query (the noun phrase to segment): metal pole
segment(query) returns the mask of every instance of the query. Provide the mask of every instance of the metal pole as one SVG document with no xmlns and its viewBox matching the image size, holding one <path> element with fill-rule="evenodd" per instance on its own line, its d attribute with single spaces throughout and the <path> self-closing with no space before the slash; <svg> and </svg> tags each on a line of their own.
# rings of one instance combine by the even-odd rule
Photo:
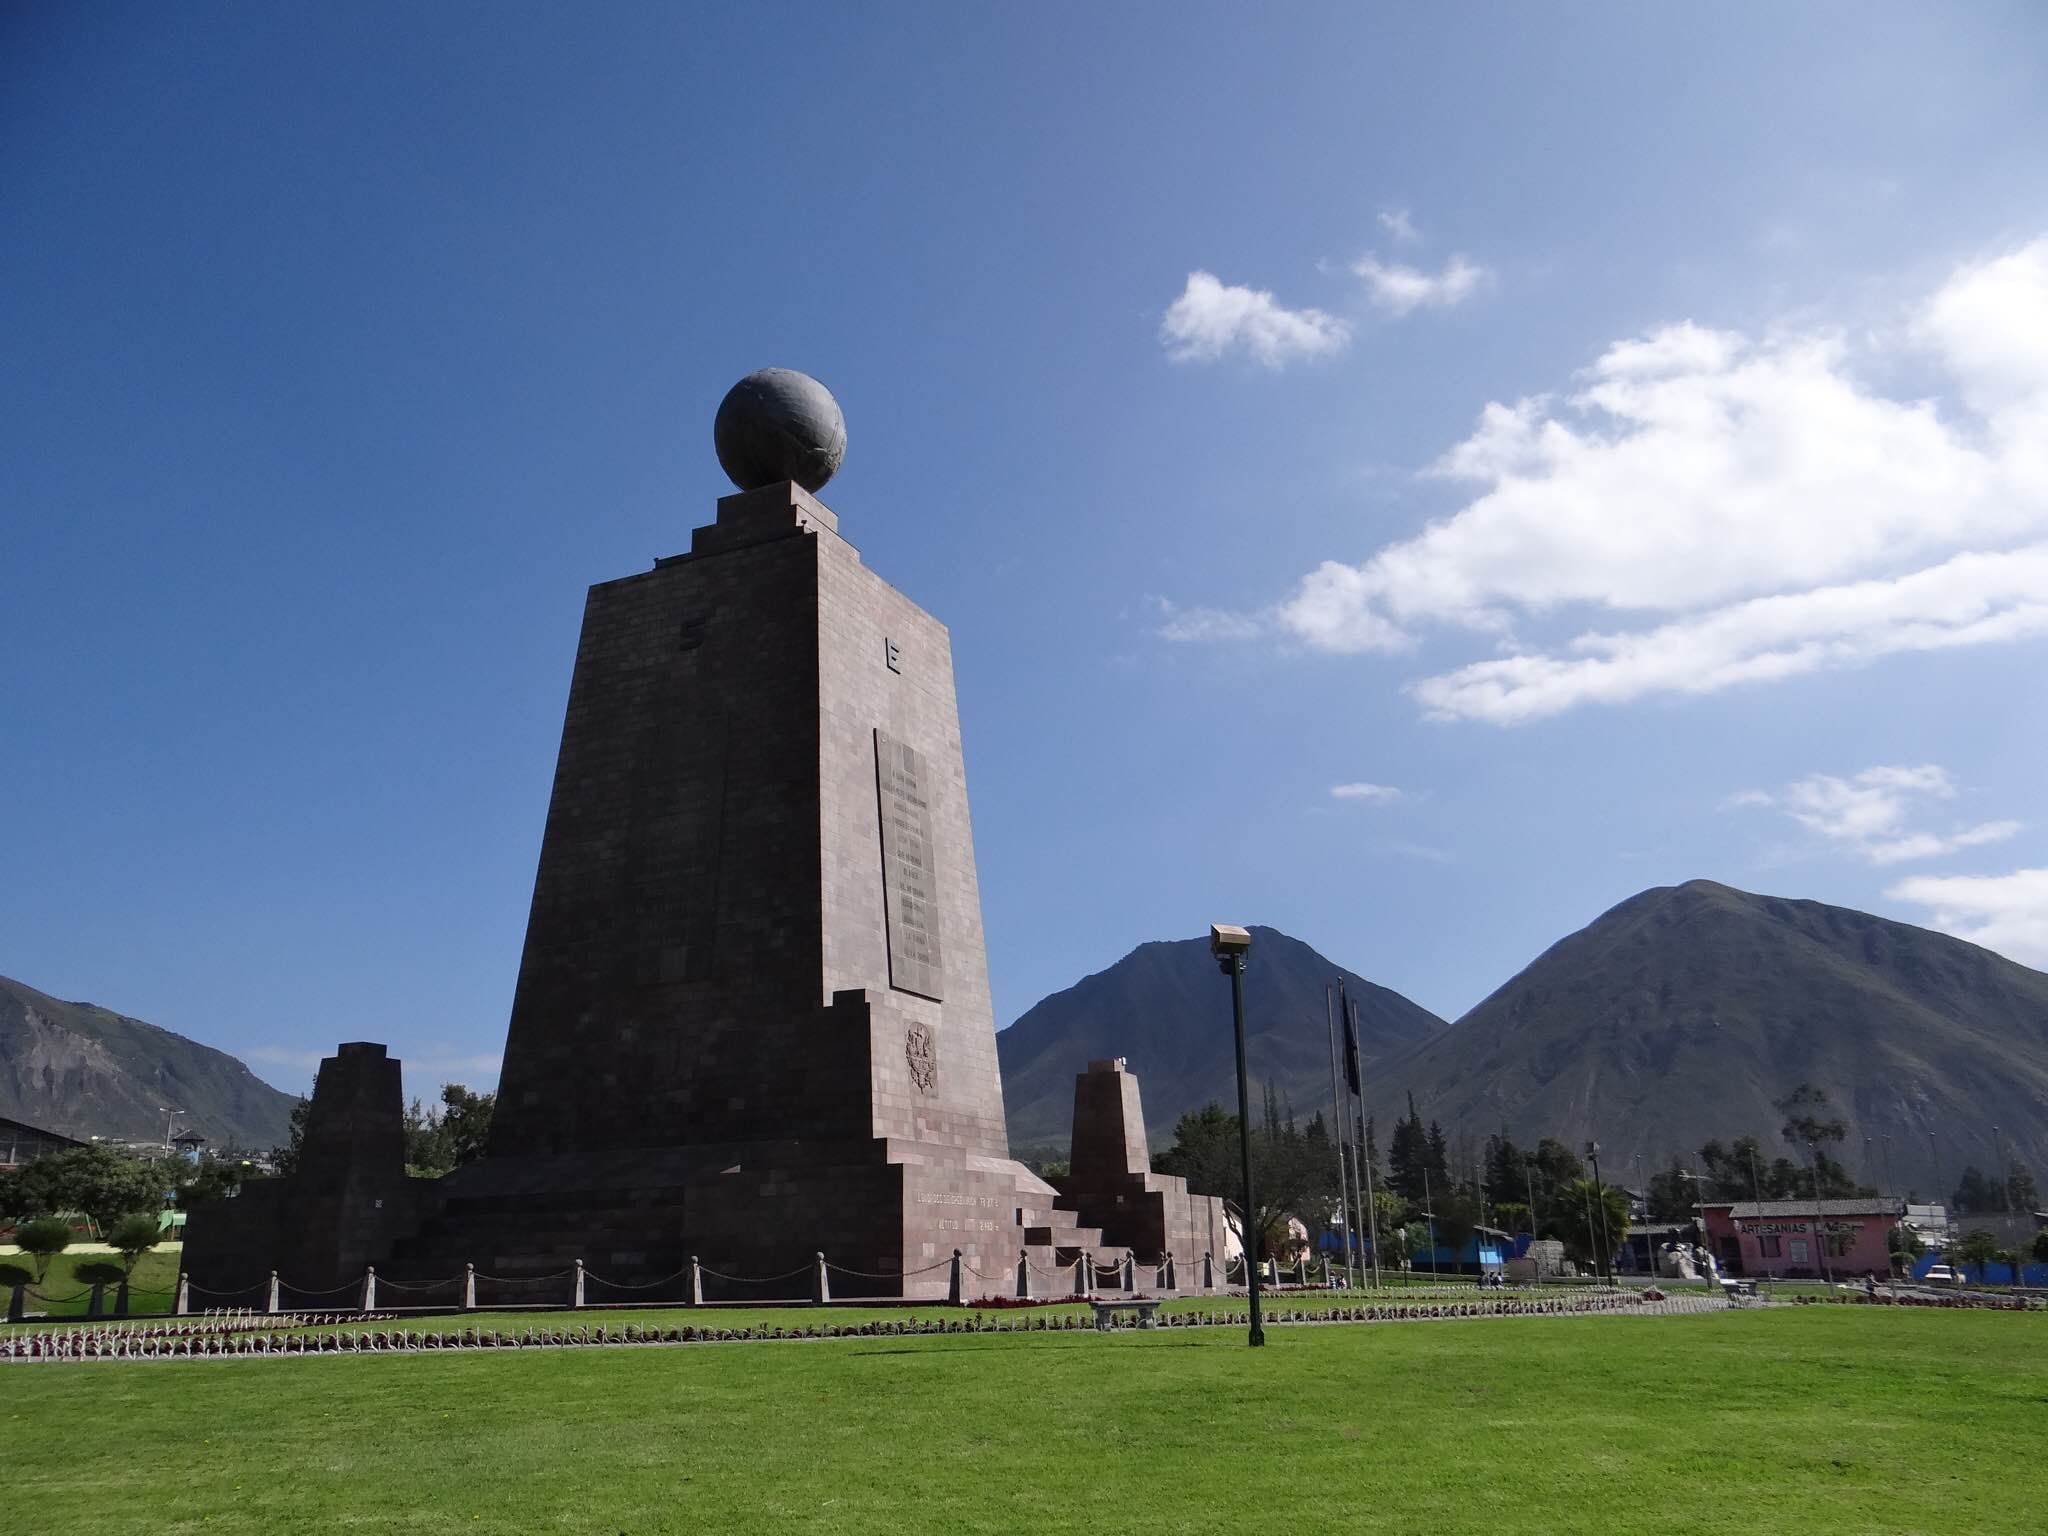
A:
<svg viewBox="0 0 2048 1536">
<path fill-rule="evenodd" d="M 1601 1179 L 1597 1157 L 1598 1151 L 1597 1142 L 1588 1142 L 1588 1152 L 1594 1176 L 1594 1194 L 1599 1216 L 1600 1239 L 1605 1257 L 1606 1280 L 1611 1285 L 1613 1281 L 1611 1241 L 1608 1232 L 1608 1225 L 1604 1202 L 1604 1190 Z"/>
<path fill-rule="evenodd" d="M 1348 1116 L 1343 1111 L 1340 1101 L 1333 1011 L 1330 990 L 1326 984 L 1326 1023 L 1328 1031 L 1333 1101 L 1331 1129 L 1337 1155 L 1340 1184 L 1340 1210 L 1344 1233 L 1345 1280 L 1348 1289 L 1352 1279 L 1352 1249 L 1358 1228 L 1353 1221 L 1349 1181 L 1346 1169 L 1345 1145 Z"/>
<path fill-rule="evenodd" d="M 1827 1261 L 1826 1235 L 1824 1230 L 1825 1220 L 1823 1213 L 1818 1161 L 1819 1151 L 1817 1143 L 1809 1142 L 1814 1189 L 1815 1211 L 1815 1237 L 1818 1248 L 1817 1257 L 1821 1267 L 1824 1283 L 1832 1285 L 1831 1268 Z"/>
<path fill-rule="evenodd" d="M 1243 954 L 1229 954 L 1221 962 L 1231 978 L 1240 1121 L 1243 1209 L 1246 1231 L 1245 1254 L 1249 1303 L 1249 1347 L 1260 1347 L 1265 1343 L 1260 1310 L 1260 1281 L 1257 1258 L 1258 1235 L 1250 1143 L 1248 1078 L 1247 1074 L 1242 986 L 1244 959 Z"/>
<path fill-rule="evenodd" d="M 1643 1199 L 1645 1249 L 1647 1270 L 1654 1276 L 1655 1262 L 1654 1238 L 1649 1229 L 1652 1223 L 1652 1216 L 1649 1183 L 1644 1174 L 1645 1163 L 1641 1151 L 1633 1155 L 1638 1167 L 1638 1179 Z M 1634 1267 L 1634 1252 L 1632 1244 L 1630 1250 L 1631 1267 Z"/>
<path fill-rule="evenodd" d="M 2010 1169 L 2005 1153 L 2001 1131 L 1997 1125 L 1993 1125 L 1994 1155 L 1999 1167 L 2004 1206 L 2007 1218 L 2007 1229 L 2005 1236 L 2010 1239 L 2013 1216 Z"/>
<path fill-rule="evenodd" d="M 1431 1192 L 1429 1177 L 1429 1154 L 1425 1143 L 1422 1165 L 1425 1188 L 1425 1217 L 1430 1249 L 1430 1265 L 1432 1281 L 1437 1280 L 1436 1247 L 1436 1236 L 1434 1228 L 1433 1196 Z"/>
<path fill-rule="evenodd" d="M 1362 1136 L 1355 1148 L 1356 1165 L 1362 1170 L 1361 1181 L 1364 1195 L 1372 1262 L 1373 1284 L 1376 1290 L 1382 1286 L 1382 1281 L 1376 1222 L 1376 1199 L 1373 1188 L 1373 1169 Z"/>
</svg>

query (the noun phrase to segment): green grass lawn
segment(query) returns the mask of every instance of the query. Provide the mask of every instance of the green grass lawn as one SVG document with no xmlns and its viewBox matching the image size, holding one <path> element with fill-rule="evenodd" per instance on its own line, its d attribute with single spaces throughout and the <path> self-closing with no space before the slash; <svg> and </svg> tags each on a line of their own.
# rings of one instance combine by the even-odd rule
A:
<svg viewBox="0 0 2048 1536">
<path fill-rule="evenodd" d="M 75 1265 L 96 1261 L 118 1261 L 118 1254 L 94 1251 L 67 1251 L 54 1257 L 43 1284 L 33 1288 L 26 1300 L 26 1310 L 64 1319 L 82 1319 L 89 1308 L 89 1287 L 74 1278 Z M 131 1312 L 138 1315 L 170 1312 L 172 1305 L 182 1248 L 174 1245 L 145 1253 L 138 1262 L 131 1285 Z M 33 1267 L 29 1258 L 11 1250 L 1 1255 L 8 1262 Z M 113 1287 L 107 1288 L 106 1305 L 110 1315 L 116 1299 Z M 0 1292 L 0 1315 L 4 1315 L 5 1292 Z M 56 1300 L 38 1299 L 35 1290 Z M 147 1296 L 143 1290 L 163 1293 Z"/>
<path fill-rule="evenodd" d="M 1287 1530 L 1690 1532 L 1751 1527 L 1763 1511 L 1803 1532 L 2037 1531 L 2048 1486 L 2048 1316 L 1811 1307 L 1694 1316 L 1275 1329 L 1257 1353 L 1235 1331 L 934 1337 L 497 1354 L 0 1367 L 0 1425 L 10 1509 L 34 1512 L 34 1528 L 158 1532 L 468 1531 L 631 1532 L 1187 1532 Z"/>
</svg>

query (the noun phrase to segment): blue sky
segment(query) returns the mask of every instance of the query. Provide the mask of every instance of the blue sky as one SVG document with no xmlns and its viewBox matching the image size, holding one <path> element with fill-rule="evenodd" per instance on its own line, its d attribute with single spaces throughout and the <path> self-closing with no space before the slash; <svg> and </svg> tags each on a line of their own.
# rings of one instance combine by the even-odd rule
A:
<svg viewBox="0 0 2048 1536">
<path fill-rule="evenodd" d="M 711 412 L 735 377 L 769 362 L 814 372 L 841 398 L 851 449 L 826 497 L 869 564 L 952 626 L 999 1023 L 1146 939 L 1197 934 L 1214 918 L 1273 924 L 1452 1017 L 1555 940 L 1638 889 L 1699 876 L 1936 923 L 2048 965 L 2048 720 L 2048 18 L 2033 5 L 1505 9 L 1233 7 L 440 6 L 13 7 L 0 24 L 0 852 L 0 971 L 221 1044 L 293 1089 L 337 1039 L 390 1040 L 424 1091 L 444 1076 L 488 1083 L 501 1047 L 584 588 L 682 549 L 725 486 L 709 447 Z"/>
</svg>

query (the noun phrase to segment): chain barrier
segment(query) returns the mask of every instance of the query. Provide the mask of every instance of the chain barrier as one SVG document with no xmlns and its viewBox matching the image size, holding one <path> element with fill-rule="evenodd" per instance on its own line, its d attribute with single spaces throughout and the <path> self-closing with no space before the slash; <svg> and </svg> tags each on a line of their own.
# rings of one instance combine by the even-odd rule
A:
<svg viewBox="0 0 2048 1536">
<path fill-rule="evenodd" d="M 827 1270 L 861 1278 L 887 1280 L 912 1278 L 949 1266 L 950 1258 L 913 1270 L 890 1272 L 864 1272 L 826 1260 Z"/>
<path fill-rule="evenodd" d="M 487 1281 L 494 1284 L 531 1284 L 548 1283 L 569 1278 L 575 1273 L 573 1267 L 541 1276 L 503 1277 L 489 1275 L 479 1272 L 474 1277 L 479 1281 Z"/>
<path fill-rule="evenodd" d="M 527 1329 L 521 1334 L 469 1327 L 438 1333 L 356 1327 L 340 1333 L 312 1334 L 303 1330 L 309 1324 L 392 1321 L 392 1314 L 261 1318 L 245 1311 L 207 1323 L 123 1329 L 52 1330 L 0 1336 L 0 1360 L 44 1361 L 384 1352 L 420 1353 L 448 1349 L 549 1347 L 1092 1330 L 1098 1325 L 1076 1311 L 993 1323 L 977 1312 L 967 1318 L 786 1326 L 761 1324 L 732 1328 L 694 1326 L 552 1329 Z M 1648 1297 L 1606 1292 L 1569 1298 L 1507 1298 L 1380 1307 L 1273 1308 L 1266 1320 L 1277 1324 L 1380 1322 L 1423 1319 L 1585 1315 L 1654 1306 L 1661 1315 L 1731 1310 L 1725 1296 Z M 1153 1326 L 1171 1328 L 1243 1326 L 1249 1314 L 1234 1308 L 1212 1312 L 1162 1313 Z M 2037 1310 L 2041 1303 L 2018 1298 L 2003 1302 L 1983 1299 L 2003 1310 Z M 1812 1299 L 1869 1304 L 1864 1296 Z M 1929 1298 L 1928 1305 L 1956 1304 L 1964 1298 Z"/>
<path fill-rule="evenodd" d="M 360 1279 L 345 1282 L 341 1285 L 321 1290 L 313 1290 L 289 1284 L 280 1280 L 280 1291 L 287 1290 L 301 1296 L 316 1297 L 341 1294 L 346 1292 L 360 1289 L 362 1283 Z M 380 1288 L 387 1283 L 397 1286 L 398 1282 L 388 1281 L 380 1274 L 379 1279 Z M 194 1290 L 201 1289 L 193 1285 Z"/>
<path fill-rule="evenodd" d="M 742 1277 L 730 1275 L 700 1266 L 702 1274 L 735 1283 L 757 1285 L 775 1284 L 813 1272 L 814 1264 L 806 1264 L 783 1275 L 761 1278 Z"/>
<path fill-rule="evenodd" d="M 620 1290 L 637 1291 L 654 1289 L 668 1284 L 688 1274 L 690 1269 L 686 1266 L 661 1279 L 642 1283 L 620 1282 L 596 1275 L 588 1269 L 584 1270 L 586 1283 L 592 1281 Z"/>
</svg>

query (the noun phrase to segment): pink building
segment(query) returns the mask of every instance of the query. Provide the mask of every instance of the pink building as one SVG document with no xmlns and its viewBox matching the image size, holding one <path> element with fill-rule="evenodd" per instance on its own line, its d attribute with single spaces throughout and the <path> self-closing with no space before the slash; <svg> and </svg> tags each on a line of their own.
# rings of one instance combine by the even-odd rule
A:
<svg viewBox="0 0 2048 1536">
<path fill-rule="evenodd" d="M 1902 1201 L 1890 1196 L 1846 1199 L 1766 1201 L 1707 1204 L 1702 1207 L 1708 1243 L 1724 1274 L 1747 1276 L 1860 1278 L 1865 1275 L 1889 1276 L 1891 1269 L 1889 1233 L 1905 1212 Z"/>
</svg>

